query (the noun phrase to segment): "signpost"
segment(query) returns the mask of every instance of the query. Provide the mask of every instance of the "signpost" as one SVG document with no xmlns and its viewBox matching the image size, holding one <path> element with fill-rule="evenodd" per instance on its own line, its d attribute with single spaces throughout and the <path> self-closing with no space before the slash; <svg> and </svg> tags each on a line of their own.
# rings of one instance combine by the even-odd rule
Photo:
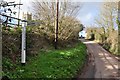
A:
<svg viewBox="0 0 120 80">
<path fill-rule="evenodd" d="M 7 19 L 5 24 L 6 24 L 7 27 L 7 24 L 16 25 L 20 26 L 19 25 L 19 21 L 23 22 L 22 23 L 22 46 L 21 44 L 22 48 L 21 51 L 22 49 L 21 54 L 21 64 L 24 65 L 25 65 L 26 61 L 26 31 L 27 21 L 25 20 L 19 19 L 19 15 L 18 16 L 18 18 L 13 17 L 3 14 L 0 12 L 0 16 L 3 16 L 7 18 L 5 19 Z M 3 8 L 4 6 L 4 8 L 9 6 L 13 6 L 16 7 L 14 6 L 19 5 L 19 10 L 18 15 L 19 13 L 20 15 L 20 5 L 24 5 L 19 3 L 20 4 L 14 4 L 14 2 L 8 2 L 0 1 L 0 10 L 2 6 Z M 10 23 L 8 23 L 8 18 L 13 19 L 14 19 L 18 20 L 18 24 Z M 2 22 L 2 19 L 0 18 L 0 25 L 3 25 L 1 24 L 5 22 Z M 9 10 L 11 11 L 10 7 Z M 1 35 L 0 37 L 1 39 Z M 21 1 L 22 0 L 20 0 L 20 1 Z"/>
<path fill-rule="evenodd" d="M 22 49 L 21 53 L 22 51 L 21 56 L 21 64 L 24 65 L 25 65 L 26 61 L 26 31 L 27 21 L 25 20 L 23 20 L 13 17 L 2 14 L 0 14 L 0 15 L 5 17 L 14 19 L 18 20 L 22 22 Z M 19 24 L 6 23 L 6 24 L 17 25 Z M 2 22 L 1 23 L 2 25 Z"/>
<path fill-rule="evenodd" d="M 21 53 L 22 51 L 21 56 L 21 64 L 24 65 L 25 65 L 26 61 L 26 22 L 23 22 L 22 25 L 22 49 Z"/>
</svg>

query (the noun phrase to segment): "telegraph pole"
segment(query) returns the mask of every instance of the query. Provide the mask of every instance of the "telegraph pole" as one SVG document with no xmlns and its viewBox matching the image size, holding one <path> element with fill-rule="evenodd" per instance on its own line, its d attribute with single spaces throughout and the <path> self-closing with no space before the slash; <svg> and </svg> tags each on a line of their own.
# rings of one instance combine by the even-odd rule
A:
<svg viewBox="0 0 120 80">
<path fill-rule="evenodd" d="M 56 19 L 55 32 L 55 49 L 59 48 L 57 47 L 58 43 L 58 20 L 59 8 L 59 0 L 57 0 L 57 4 L 56 15 Z"/>
</svg>

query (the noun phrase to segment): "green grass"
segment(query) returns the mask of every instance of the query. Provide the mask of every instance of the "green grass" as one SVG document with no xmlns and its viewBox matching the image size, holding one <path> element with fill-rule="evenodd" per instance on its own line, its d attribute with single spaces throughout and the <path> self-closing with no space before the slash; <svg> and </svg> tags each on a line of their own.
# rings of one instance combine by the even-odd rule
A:
<svg viewBox="0 0 120 80">
<path fill-rule="evenodd" d="M 73 48 L 69 48 L 62 50 L 53 50 L 43 51 L 43 50 L 38 53 L 40 54 L 36 57 L 31 58 L 28 63 L 24 66 L 22 66 L 18 67 L 15 71 L 10 72 L 7 74 L 6 75 L 11 78 L 74 78 L 78 71 L 83 66 L 86 59 L 86 46 L 84 44 L 80 43 L 79 43 Z"/>
</svg>

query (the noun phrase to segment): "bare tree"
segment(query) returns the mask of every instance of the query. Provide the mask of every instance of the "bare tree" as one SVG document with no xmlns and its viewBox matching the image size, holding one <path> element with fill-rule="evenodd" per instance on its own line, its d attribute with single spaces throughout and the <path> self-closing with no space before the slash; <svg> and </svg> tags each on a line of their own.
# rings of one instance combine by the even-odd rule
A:
<svg viewBox="0 0 120 80">
<path fill-rule="evenodd" d="M 118 46 L 118 38 L 117 40 L 118 36 L 118 30 L 114 29 L 118 26 L 115 26 L 118 15 L 118 3 L 116 2 L 107 2 L 103 3 L 101 7 L 101 11 L 98 18 L 96 19 L 96 23 L 98 27 L 102 27 L 103 31 L 102 29 L 99 35 L 103 35 L 101 37 L 103 41 L 102 41 L 104 45 L 109 47 L 109 50 L 113 52 L 113 53 L 117 53 L 117 49 L 119 49 L 115 46 Z"/>
<path fill-rule="evenodd" d="M 98 18 L 94 20 L 97 22 L 94 22 L 98 25 L 96 26 L 103 27 L 104 30 L 102 31 L 104 31 L 103 34 L 106 35 L 106 32 L 108 37 L 111 31 L 112 32 L 114 29 L 114 23 L 116 22 L 117 16 L 117 12 L 118 14 L 117 9 L 118 7 L 116 2 L 106 2 L 104 3 L 103 3 L 101 7 L 101 11 Z"/>
<path fill-rule="evenodd" d="M 64 1 L 66 2 L 60 2 L 59 0 L 59 18 L 58 16 L 59 21 L 58 26 L 59 24 L 58 31 L 58 38 L 63 39 L 61 40 L 66 40 L 71 37 L 74 36 L 76 36 L 77 35 L 78 37 L 78 32 L 80 31 L 81 25 L 80 27 L 81 22 L 78 20 L 76 18 L 79 13 L 80 10 L 82 6 L 82 4 L 77 2 L 78 3 L 74 2 L 70 2 Z M 44 2 L 38 2 L 40 1 L 36 0 L 32 3 L 33 7 L 33 10 L 36 17 L 35 18 L 36 20 L 43 21 L 44 25 L 41 24 L 40 26 L 44 26 L 44 30 L 46 34 L 53 36 L 55 34 L 55 30 L 54 26 L 55 26 L 56 15 L 56 11 L 57 7 L 55 2 L 48 2 L 42 1 Z"/>
<path fill-rule="evenodd" d="M 118 2 L 107 2 L 103 3 L 101 7 L 101 11 L 99 15 L 99 17 L 100 18 L 96 19 L 96 23 L 100 26 L 106 28 L 110 28 L 114 29 L 114 23 L 117 18 L 118 9 L 117 11 L 118 8 L 117 3 Z"/>
</svg>

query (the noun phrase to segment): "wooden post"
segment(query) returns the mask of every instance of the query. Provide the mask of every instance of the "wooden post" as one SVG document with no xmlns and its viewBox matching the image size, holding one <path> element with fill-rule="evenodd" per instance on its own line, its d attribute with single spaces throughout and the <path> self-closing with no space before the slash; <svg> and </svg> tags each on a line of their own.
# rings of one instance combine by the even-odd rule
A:
<svg viewBox="0 0 120 80">
<path fill-rule="evenodd" d="M 57 47 L 58 43 L 58 20 L 59 8 L 59 0 L 57 0 L 57 4 L 56 15 L 56 19 L 55 32 L 55 49 L 59 48 Z"/>
</svg>

